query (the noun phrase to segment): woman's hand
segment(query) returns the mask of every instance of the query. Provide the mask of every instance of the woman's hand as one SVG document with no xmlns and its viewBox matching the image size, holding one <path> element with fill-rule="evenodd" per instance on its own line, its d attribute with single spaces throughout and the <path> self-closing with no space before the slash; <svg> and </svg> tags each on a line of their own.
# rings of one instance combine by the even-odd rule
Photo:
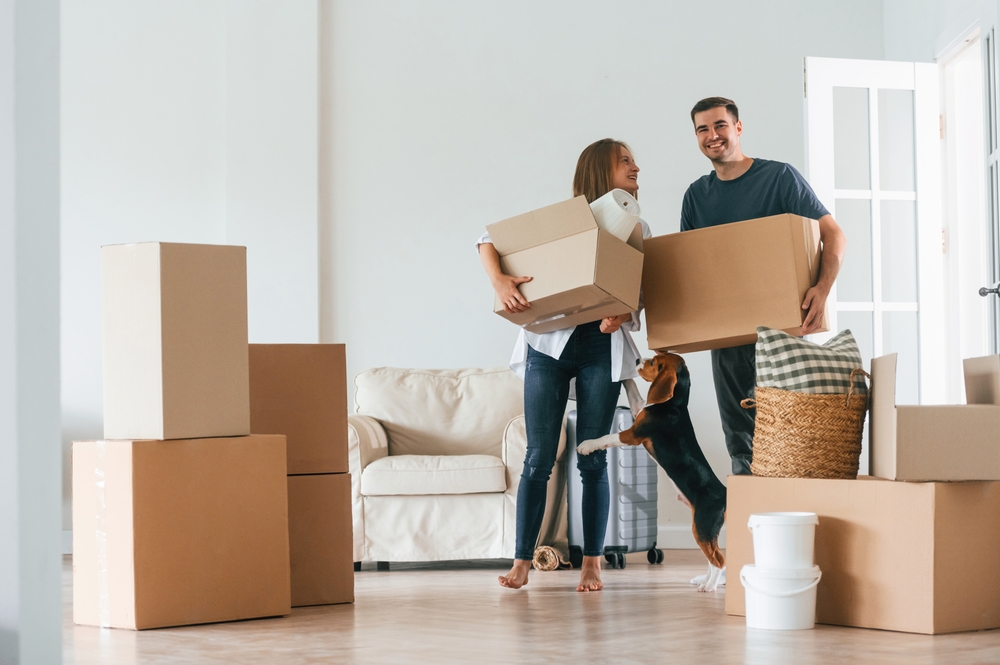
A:
<svg viewBox="0 0 1000 665">
<path fill-rule="evenodd" d="M 626 321 L 631 320 L 631 314 L 624 314 L 614 317 L 609 317 L 602 319 L 600 326 L 601 332 L 610 334 L 620 329 L 620 326 Z"/>
<path fill-rule="evenodd" d="M 531 281 L 533 278 L 529 276 L 515 277 L 506 275 L 501 273 L 495 276 L 491 281 L 494 288 L 506 312 L 511 313 L 517 313 L 525 311 L 530 308 L 530 304 L 521 293 L 518 288 L 519 285 Z"/>
</svg>

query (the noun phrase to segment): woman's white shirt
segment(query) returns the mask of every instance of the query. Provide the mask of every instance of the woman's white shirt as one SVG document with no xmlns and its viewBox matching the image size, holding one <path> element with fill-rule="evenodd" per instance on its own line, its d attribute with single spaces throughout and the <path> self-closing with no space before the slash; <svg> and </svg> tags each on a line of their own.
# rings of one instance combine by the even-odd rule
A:
<svg viewBox="0 0 1000 665">
<path fill-rule="evenodd" d="M 637 367 L 641 355 L 629 332 L 642 329 L 638 313 L 643 309 L 642 293 L 640 293 L 639 310 L 632 313 L 630 321 L 624 322 L 618 330 L 611 334 L 611 381 L 620 381 L 638 376 Z M 521 328 L 510 361 L 510 368 L 523 379 L 525 374 L 528 347 L 556 359 L 560 357 L 576 326 L 541 334 L 529 332 Z M 646 222 L 640 218 L 643 239 L 651 237 L 651 230 Z M 477 242 L 477 251 L 480 244 L 491 243 L 491 237 L 486 232 Z"/>
</svg>

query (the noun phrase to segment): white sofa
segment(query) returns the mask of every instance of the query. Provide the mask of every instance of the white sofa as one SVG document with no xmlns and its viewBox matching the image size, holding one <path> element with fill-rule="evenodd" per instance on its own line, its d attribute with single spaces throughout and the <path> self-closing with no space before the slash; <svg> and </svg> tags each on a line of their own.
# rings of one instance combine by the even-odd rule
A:
<svg viewBox="0 0 1000 665">
<path fill-rule="evenodd" d="M 523 411 L 523 382 L 508 369 L 424 370 L 377 368 L 360 373 L 355 380 L 356 415 L 349 416 L 349 460 L 352 483 L 354 562 L 397 562 L 513 558 L 515 543 L 515 504 L 526 445 Z M 559 445 L 558 460 L 549 483 L 546 511 L 539 540 L 566 552 L 565 427 Z"/>
</svg>

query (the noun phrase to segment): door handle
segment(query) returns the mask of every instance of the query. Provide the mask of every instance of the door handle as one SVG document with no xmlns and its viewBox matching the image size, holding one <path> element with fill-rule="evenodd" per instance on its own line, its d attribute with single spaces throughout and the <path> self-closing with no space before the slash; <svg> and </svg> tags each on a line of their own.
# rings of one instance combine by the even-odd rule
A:
<svg viewBox="0 0 1000 665">
<path fill-rule="evenodd" d="M 1000 296 L 1000 282 L 996 282 L 993 286 L 989 288 L 985 287 L 981 287 L 978 292 L 981 297 L 985 297 L 990 294 L 992 294 Z"/>
</svg>

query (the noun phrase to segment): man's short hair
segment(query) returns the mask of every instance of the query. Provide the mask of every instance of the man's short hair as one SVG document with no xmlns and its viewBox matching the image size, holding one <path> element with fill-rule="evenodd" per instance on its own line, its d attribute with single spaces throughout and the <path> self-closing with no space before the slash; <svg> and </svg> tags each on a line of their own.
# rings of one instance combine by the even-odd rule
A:
<svg viewBox="0 0 1000 665">
<path fill-rule="evenodd" d="M 695 114 L 705 111 L 721 107 L 725 107 L 728 113 L 733 117 L 735 121 L 739 121 L 739 114 L 738 109 L 734 101 L 730 99 L 716 96 L 703 99 L 696 103 L 691 112 L 691 119 L 694 124 Z"/>
</svg>

